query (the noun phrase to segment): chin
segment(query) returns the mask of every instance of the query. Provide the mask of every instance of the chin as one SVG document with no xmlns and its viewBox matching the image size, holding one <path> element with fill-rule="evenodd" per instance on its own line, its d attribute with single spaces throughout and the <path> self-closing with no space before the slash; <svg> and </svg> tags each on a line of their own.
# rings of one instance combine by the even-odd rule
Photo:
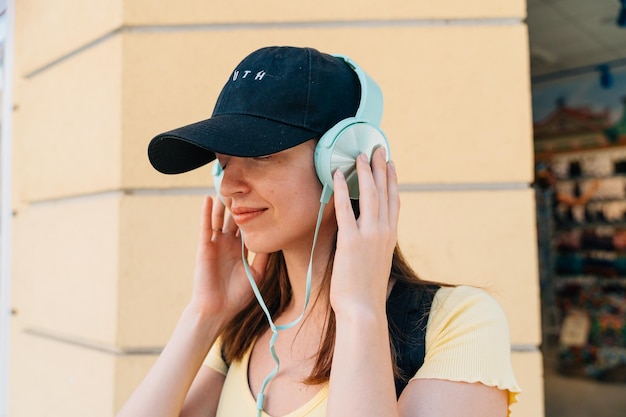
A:
<svg viewBox="0 0 626 417">
<path fill-rule="evenodd" d="M 281 248 L 274 244 L 268 244 L 268 242 L 272 242 L 275 240 L 266 234 L 256 234 L 252 232 L 248 233 L 244 233 L 244 242 L 246 247 L 250 252 L 257 253 L 272 253 L 281 250 Z"/>
</svg>

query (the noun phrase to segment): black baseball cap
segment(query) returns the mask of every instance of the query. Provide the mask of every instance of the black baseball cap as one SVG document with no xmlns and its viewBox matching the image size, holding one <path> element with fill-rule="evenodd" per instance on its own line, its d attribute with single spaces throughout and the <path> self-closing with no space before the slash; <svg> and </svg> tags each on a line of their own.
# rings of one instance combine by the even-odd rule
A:
<svg viewBox="0 0 626 417">
<path fill-rule="evenodd" d="M 311 48 L 281 47 L 274 46 L 260 49 L 251 53 L 234 70 L 220 93 L 211 118 L 162 133 L 153 138 L 148 147 L 149 160 L 156 170 L 166 174 L 184 173 L 215 160 L 215 152 L 240 157 L 252 157 L 272 154 L 293 147 L 313 138 L 318 138 L 341 120 L 356 115 L 360 101 L 361 89 L 357 74 L 344 60 Z"/>
</svg>

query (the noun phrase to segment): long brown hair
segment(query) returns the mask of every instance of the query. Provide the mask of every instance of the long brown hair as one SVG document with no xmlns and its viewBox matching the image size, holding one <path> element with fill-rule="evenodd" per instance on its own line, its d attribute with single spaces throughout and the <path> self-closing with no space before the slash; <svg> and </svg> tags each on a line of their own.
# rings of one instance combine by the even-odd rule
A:
<svg viewBox="0 0 626 417">
<path fill-rule="evenodd" d="M 267 320 L 257 300 L 253 297 L 240 312 L 227 323 L 222 333 L 222 354 L 227 364 L 242 359 L 255 340 L 263 334 L 269 327 Z M 289 304 L 292 296 L 292 291 L 283 255 L 281 251 L 270 254 L 265 276 L 259 288 L 268 309 L 272 317 L 276 317 L 282 313 Z M 321 340 L 316 360 L 310 375 L 304 382 L 311 385 L 323 383 L 329 380 L 333 356 L 336 327 L 334 311 L 329 307 L 325 320 L 325 333 Z M 425 289 L 434 283 L 420 279 L 403 255 L 398 245 L 394 249 L 390 274 L 390 279 L 421 287 Z M 318 299 L 329 294 L 333 263 L 336 246 L 334 243 L 332 248 L 322 280 L 321 289 Z M 393 345 L 390 340 L 394 369 L 394 374 L 399 375 L 395 362 L 395 354 L 393 350 Z M 358 201 L 353 201 L 353 209 L 357 218 L 359 214 Z"/>
</svg>

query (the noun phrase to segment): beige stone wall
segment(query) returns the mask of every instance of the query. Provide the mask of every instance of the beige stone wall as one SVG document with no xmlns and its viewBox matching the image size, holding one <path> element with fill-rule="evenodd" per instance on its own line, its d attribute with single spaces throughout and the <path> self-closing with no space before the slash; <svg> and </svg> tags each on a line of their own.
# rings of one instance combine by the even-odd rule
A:
<svg viewBox="0 0 626 417">
<path fill-rule="evenodd" d="M 212 190 L 207 167 L 186 175 L 166 177 L 153 171 L 146 158 L 147 141 L 157 132 L 208 117 L 227 74 L 242 57 L 258 47 L 273 44 L 312 46 L 328 52 L 349 54 L 379 82 L 387 99 L 383 122 L 400 175 L 403 202 L 400 241 L 419 272 L 426 278 L 483 286 L 501 302 L 510 320 L 515 371 L 524 391 L 514 416 L 543 416 L 543 394 L 536 257 L 533 196 L 530 190 L 532 159 L 527 32 L 524 0 L 376 1 L 317 1 L 145 0 L 26 0 L 17 2 L 14 137 L 14 185 L 13 304 L 17 311 L 12 324 L 10 392 L 10 416 L 112 416 L 147 370 L 166 341 L 189 296 L 201 195 Z"/>
</svg>

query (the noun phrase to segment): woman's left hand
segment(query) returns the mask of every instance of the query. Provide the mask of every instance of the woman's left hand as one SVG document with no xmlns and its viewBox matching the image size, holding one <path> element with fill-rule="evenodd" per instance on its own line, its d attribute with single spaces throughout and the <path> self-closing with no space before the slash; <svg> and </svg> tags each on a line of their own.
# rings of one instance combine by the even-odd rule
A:
<svg viewBox="0 0 626 417">
<path fill-rule="evenodd" d="M 357 220 L 352 209 L 347 186 L 341 170 L 337 170 L 334 176 L 334 202 L 338 226 L 337 247 L 334 260 L 330 292 L 330 303 L 336 314 L 347 313 L 360 313 L 367 311 L 378 313 L 385 311 L 387 292 L 393 253 L 397 240 L 397 228 L 400 204 L 396 172 L 393 162 L 386 163 L 385 149 L 381 147 L 373 153 L 371 167 L 365 155 L 360 155 L 357 159 L 356 166 L 359 184 L 359 201 L 360 215 Z"/>
</svg>

